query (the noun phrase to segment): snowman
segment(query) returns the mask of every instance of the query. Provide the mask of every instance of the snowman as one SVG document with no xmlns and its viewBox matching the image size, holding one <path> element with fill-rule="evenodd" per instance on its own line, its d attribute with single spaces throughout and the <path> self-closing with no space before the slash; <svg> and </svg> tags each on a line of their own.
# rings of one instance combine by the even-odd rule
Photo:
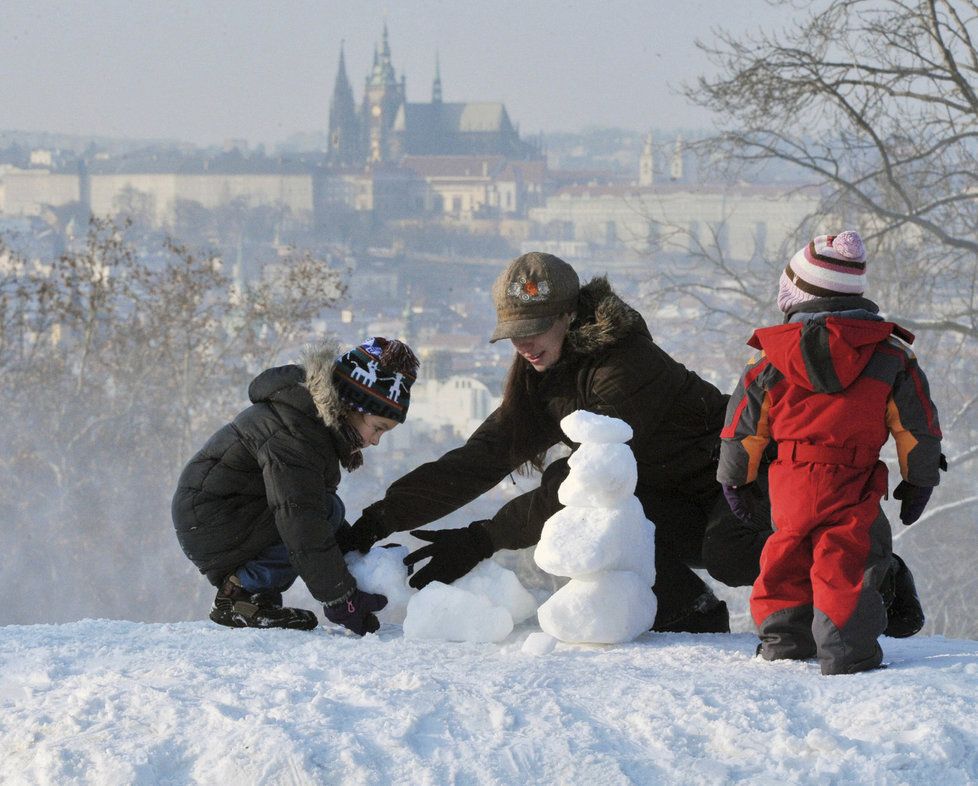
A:
<svg viewBox="0 0 978 786">
<path fill-rule="evenodd" d="M 634 493 L 637 481 L 637 464 L 627 443 L 633 435 L 630 425 L 619 419 L 579 410 L 562 419 L 560 426 L 569 439 L 581 446 L 568 459 L 570 471 L 558 491 L 558 499 L 565 507 L 547 520 L 534 555 L 537 565 L 547 572 L 571 579 L 538 609 L 538 619 L 543 632 L 562 642 L 611 644 L 629 641 L 651 628 L 658 606 L 651 588 L 654 583 L 654 526 L 645 516 L 643 508 Z"/>
</svg>

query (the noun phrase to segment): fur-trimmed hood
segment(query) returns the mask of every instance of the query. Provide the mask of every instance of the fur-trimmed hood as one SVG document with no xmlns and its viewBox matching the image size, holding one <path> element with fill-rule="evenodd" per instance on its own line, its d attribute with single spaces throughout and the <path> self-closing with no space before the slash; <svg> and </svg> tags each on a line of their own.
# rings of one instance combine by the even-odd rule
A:
<svg viewBox="0 0 978 786">
<path fill-rule="evenodd" d="M 331 340 L 325 340 L 317 346 L 309 348 L 303 353 L 302 364 L 305 374 L 305 380 L 302 384 L 308 391 L 318 416 L 336 437 L 340 463 L 348 471 L 353 471 L 363 464 L 362 443 L 358 433 L 343 415 L 346 408 L 340 397 L 333 375 L 340 352 L 339 344 Z"/>
<path fill-rule="evenodd" d="M 315 347 L 310 347 L 303 353 L 302 360 L 306 378 L 303 384 L 309 391 L 318 414 L 327 426 L 337 429 L 343 424 L 342 413 L 344 408 L 333 380 L 332 373 L 341 350 L 340 346 L 335 341 L 327 340 Z"/>
<path fill-rule="evenodd" d="M 606 277 L 602 276 L 593 279 L 581 288 L 578 303 L 577 316 L 568 333 L 566 340 L 570 348 L 576 353 L 591 355 L 619 342 L 638 327 L 644 327 L 644 320 L 638 312 L 623 301 L 613 290 Z"/>
<path fill-rule="evenodd" d="M 269 402 L 285 403 L 311 415 L 317 415 L 327 427 L 339 431 L 343 423 L 343 406 L 332 378 L 332 371 L 340 348 L 335 342 L 327 340 L 304 351 L 300 365 L 288 365 L 267 369 L 254 378 L 249 387 L 248 394 L 252 403 Z"/>
<path fill-rule="evenodd" d="M 356 469 L 362 461 L 358 436 L 344 416 L 345 408 L 333 379 L 333 372 L 340 349 L 334 341 L 327 340 L 304 351 L 300 365 L 289 365 L 269 369 L 256 376 L 249 388 L 249 398 L 254 403 L 264 402 L 285 404 L 320 420 L 333 435 L 341 464 L 348 470 Z"/>
</svg>

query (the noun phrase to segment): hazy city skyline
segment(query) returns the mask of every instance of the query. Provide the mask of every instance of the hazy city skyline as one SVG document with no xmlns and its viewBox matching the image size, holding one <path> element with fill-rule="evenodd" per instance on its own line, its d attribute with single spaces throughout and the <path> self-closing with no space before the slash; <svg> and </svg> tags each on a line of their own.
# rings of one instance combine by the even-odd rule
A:
<svg viewBox="0 0 978 786">
<path fill-rule="evenodd" d="M 675 89 L 710 67 L 693 42 L 711 37 L 714 26 L 742 30 L 790 18 L 786 10 L 770 8 L 764 0 L 694 0 L 680 4 L 660 0 L 441 2 L 437 0 L 406 0 L 402 2 L 195 2 L 180 0 L 163 5 L 119 0 L 73 4 L 33 0 L 5 0 L 0 35 L 5 99 L 0 129 L 100 136 L 164 138 L 209 145 L 240 137 L 252 144 L 276 145 L 294 135 L 324 132 L 342 42 L 355 97 L 358 102 L 386 21 L 397 76 L 406 75 L 408 101 L 429 101 L 438 53 L 445 101 L 502 101 L 524 136 L 541 132 L 577 131 L 596 126 L 630 129 L 707 127 L 710 115 L 687 104 Z"/>
</svg>

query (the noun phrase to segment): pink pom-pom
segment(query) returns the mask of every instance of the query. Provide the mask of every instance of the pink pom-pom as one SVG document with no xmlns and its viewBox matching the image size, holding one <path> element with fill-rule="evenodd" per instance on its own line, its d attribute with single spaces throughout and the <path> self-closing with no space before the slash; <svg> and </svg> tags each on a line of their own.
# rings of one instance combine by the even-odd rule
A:
<svg viewBox="0 0 978 786">
<path fill-rule="evenodd" d="M 865 258 L 865 248 L 862 240 L 860 236 L 856 231 L 848 230 L 841 233 L 834 238 L 831 244 L 832 248 L 841 255 L 852 260 L 861 260 Z"/>
</svg>

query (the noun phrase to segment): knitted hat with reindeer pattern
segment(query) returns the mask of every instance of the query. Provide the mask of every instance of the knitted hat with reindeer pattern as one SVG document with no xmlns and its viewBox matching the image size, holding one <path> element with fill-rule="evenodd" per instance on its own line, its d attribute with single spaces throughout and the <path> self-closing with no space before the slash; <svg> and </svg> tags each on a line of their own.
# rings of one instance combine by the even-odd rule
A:
<svg viewBox="0 0 978 786">
<path fill-rule="evenodd" d="M 405 421 L 410 401 L 410 389 L 416 378 L 419 361 L 409 347 L 401 341 L 379 337 L 373 337 L 337 358 L 333 371 L 333 381 L 341 400 L 351 408 L 360 412 L 386 417 L 401 423 Z"/>
</svg>

